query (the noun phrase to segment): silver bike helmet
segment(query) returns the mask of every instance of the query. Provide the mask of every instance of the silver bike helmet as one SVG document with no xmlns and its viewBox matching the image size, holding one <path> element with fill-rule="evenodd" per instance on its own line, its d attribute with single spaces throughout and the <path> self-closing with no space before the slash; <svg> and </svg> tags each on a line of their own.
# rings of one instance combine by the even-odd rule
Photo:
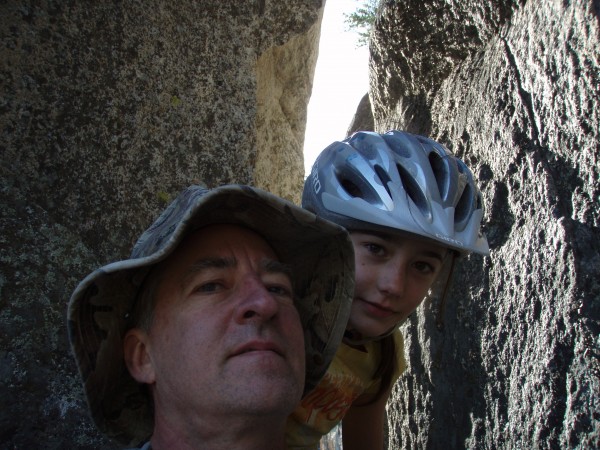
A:
<svg viewBox="0 0 600 450">
<path fill-rule="evenodd" d="M 344 141 L 331 143 L 318 157 L 304 186 L 302 201 L 302 206 L 315 214 L 351 230 L 356 230 L 392 232 L 399 230 L 416 234 L 434 240 L 463 254 L 474 252 L 486 255 L 490 253 L 487 241 L 481 232 L 481 223 L 484 212 L 481 194 L 467 165 L 440 144 L 428 138 L 399 131 L 391 131 L 384 134 L 369 132 L 357 132 Z"/>
</svg>

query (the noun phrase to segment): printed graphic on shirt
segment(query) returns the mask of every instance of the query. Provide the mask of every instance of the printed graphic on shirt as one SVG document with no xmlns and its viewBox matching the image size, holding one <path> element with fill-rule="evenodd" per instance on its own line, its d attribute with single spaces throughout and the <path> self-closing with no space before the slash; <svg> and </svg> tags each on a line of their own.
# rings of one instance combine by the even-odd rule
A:
<svg viewBox="0 0 600 450">
<path fill-rule="evenodd" d="M 331 427 L 331 422 L 335 423 L 341 420 L 356 398 L 361 395 L 365 388 L 364 382 L 359 378 L 350 372 L 345 370 L 341 370 L 334 373 L 328 372 L 315 389 L 302 400 L 300 407 L 296 410 L 294 414 L 300 422 L 304 423 L 316 429 L 321 429 L 327 432 Z"/>
</svg>

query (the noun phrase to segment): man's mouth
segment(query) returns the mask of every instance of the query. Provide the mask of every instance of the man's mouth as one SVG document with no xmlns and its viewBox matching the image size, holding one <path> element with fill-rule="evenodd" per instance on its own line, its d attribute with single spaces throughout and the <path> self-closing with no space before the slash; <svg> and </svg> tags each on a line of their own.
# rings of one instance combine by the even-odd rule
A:
<svg viewBox="0 0 600 450">
<path fill-rule="evenodd" d="M 256 340 L 245 343 L 237 348 L 232 352 L 232 356 L 236 356 L 248 353 L 255 352 L 271 352 L 283 357 L 283 352 L 281 348 L 276 344 L 270 341 Z"/>
</svg>

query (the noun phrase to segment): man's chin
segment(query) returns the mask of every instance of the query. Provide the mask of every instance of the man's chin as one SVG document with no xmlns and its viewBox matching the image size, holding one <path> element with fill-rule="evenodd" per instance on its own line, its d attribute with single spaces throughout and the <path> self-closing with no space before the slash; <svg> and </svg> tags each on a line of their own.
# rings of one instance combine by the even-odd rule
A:
<svg viewBox="0 0 600 450">
<path fill-rule="evenodd" d="M 272 373 L 268 374 L 263 372 L 253 372 L 243 376 L 250 381 L 246 386 L 243 382 L 235 388 L 236 394 L 231 398 L 235 398 L 236 408 L 245 409 L 259 415 L 282 414 L 286 416 L 292 412 L 300 402 L 303 390 L 303 384 L 299 380 L 291 379 L 289 375 L 281 376 Z"/>
</svg>

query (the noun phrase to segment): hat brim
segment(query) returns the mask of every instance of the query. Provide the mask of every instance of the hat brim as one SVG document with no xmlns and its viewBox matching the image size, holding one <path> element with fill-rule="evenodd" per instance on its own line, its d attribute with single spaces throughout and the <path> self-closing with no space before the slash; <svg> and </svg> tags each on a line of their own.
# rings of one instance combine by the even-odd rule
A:
<svg viewBox="0 0 600 450">
<path fill-rule="evenodd" d="M 134 445 L 152 435 L 152 409 L 146 388 L 131 378 L 123 360 L 122 339 L 129 325 L 127 318 L 145 276 L 152 267 L 169 256 L 188 233 L 212 224 L 238 224 L 254 230 L 268 242 L 282 261 L 291 266 L 297 295 L 296 305 L 305 331 L 306 361 L 305 393 L 313 389 L 326 371 L 341 341 L 349 315 L 354 285 L 354 262 L 352 244 L 344 229 L 265 191 L 245 186 L 230 185 L 208 190 L 195 186 L 186 189 L 142 236 L 134 249 L 134 256 L 139 248 L 152 249 L 146 255 L 109 264 L 88 275 L 78 286 L 71 297 L 68 314 L 70 339 L 84 385 L 92 417 L 101 431 L 127 445 Z M 159 228 L 167 233 L 156 233 Z"/>
</svg>

